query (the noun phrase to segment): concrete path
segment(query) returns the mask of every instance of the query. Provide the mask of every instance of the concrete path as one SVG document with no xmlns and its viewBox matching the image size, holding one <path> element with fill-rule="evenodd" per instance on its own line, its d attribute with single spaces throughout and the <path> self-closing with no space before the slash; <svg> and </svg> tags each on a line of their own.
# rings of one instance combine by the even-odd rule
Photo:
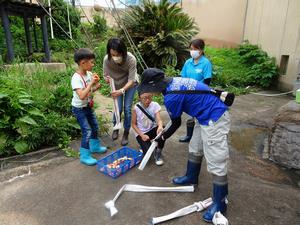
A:
<svg viewBox="0 0 300 225">
<path fill-rule="evenodd" d="M 0 225 L 136 225 L 149 224 L 151 217 L 165 215 L 195 202 L 210 197 L 212 185 L 210 176 L 207 172 L 205 162 L 202 166 L 199 186 L 194 193 L 124 193 L 115 204 L 119 212 L 114 218 L 110 218 L 109 212 L 104 208 L 104 203 L 113 198 L 122 185 L 130 183 L 135 184 L 159 186 L 172 186 L 171 181 L 174 176 L 181 175 L 185 172 L 188 144 L 178 143 L 178 138 L 186 132 L 184 125 L 167 141 L 164 151 L 165 165 L 161 167 L 154 166 L 153 159 L 142 172 L 134 168 L 115 180 L 98 172 L 95 167 L 90 167 L 80 164 L 78 159 L 67 159 L 57 164 L 49 164 L 26 177 L 0 183 Z M 289 97 L 269 98 L 251 95 L 245 95 L 237 98 L 231 110 L 232 118 L 232 124 L 229 175 L 229 203 L 227 215 L 230 225 L 277 225 L 300 224 L 300 189 L 295 186 L 294 182 L 289 175 L 289 171 L 284 170 L 271 162 L 261 159 L 259 149 L 262 142 L 262 137 L 266 136 L 266 130 L 270 127 L 277 108 L 289 101 Z M 208 224 L 201 220 L 202 213 L 198 212 L 187 216 L 164 223 L 166 225 L 201 225 Z M 138 148 L 132 134 L 129 147 Z M 162 112 L 164 121 L 168 120 L 167 112 Z M 120 147 L 120 139 L 115 146 L 110 152 Z M 104 155 L 96 155 L 98 159 Z"/>
</svg>

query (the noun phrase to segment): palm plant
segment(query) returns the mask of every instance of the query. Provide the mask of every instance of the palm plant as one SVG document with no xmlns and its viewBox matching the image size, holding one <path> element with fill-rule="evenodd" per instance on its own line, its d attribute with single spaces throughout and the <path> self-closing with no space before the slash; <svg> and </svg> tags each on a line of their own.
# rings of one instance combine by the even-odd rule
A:
<svg viewBox="0 0 300 225">
<path fill-rule="evenodd" d="M 181 8 L 176 5 L 171 3 L 166 0 L 162 0 L 157 4 L 152 0 L 143 0 L 141 6 L 132 6 L 123 16 L 122 21 L 146 62 L 151 67 L 156 67 L 160 68 L 170 66 L 175 66 L 179 67 L 182 65 L 188 54 L 187 48 L 192 38 L 198 31 L 194 20 L 184 13 Z"/>
</svg>

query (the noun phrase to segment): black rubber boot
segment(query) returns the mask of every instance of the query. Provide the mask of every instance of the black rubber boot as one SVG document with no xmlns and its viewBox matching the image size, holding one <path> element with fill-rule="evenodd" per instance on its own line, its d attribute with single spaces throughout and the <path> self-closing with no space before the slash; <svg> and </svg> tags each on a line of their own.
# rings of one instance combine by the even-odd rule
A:
<svg viewBox="0 0 300 225">
<path fill-rule="evenodd" d="M 122 140 L 121 141 L 121 145 L 124 146 L 128 144 L 128 139 L 129 131 L 127 131 L 125 130 L 123 134 Z"/>
<path fill-rule="evenodd" d="M 195 125 L 191 126 L 190 127 L 187 123 L 187 129 L 186 127 L 187 131 L 187 135 L 186 136 L 179 139 L 179 142 L 189 142 L 191 139 L 193 134 L 194 126 Z"/>
<path fill-rule="evenodd" d="M 118 139 L 119 131 L 120 130 L 114 130 L 112 134 L 112 139 L 114 140 Z"/>
</svg>

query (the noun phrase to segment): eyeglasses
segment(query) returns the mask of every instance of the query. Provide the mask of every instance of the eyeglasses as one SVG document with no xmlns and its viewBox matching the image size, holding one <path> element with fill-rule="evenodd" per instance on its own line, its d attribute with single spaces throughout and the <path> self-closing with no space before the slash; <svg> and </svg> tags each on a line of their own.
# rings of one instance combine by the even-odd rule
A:
<svg viewBox="0 0 300 225">
<path fill-rule="evenodd" d="M 140 96 L 141 100 L 151 100 L 153 96 L 152 95 L 150 96 L 141 97 Z"/>
</svg>

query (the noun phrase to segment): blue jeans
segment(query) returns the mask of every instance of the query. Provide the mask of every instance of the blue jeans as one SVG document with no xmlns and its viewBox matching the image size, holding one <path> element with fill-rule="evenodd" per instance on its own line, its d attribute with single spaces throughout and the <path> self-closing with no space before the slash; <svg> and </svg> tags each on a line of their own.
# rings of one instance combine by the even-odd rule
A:
<svg viewBox="0 0 300 225">
<path fill-rule="evenodd" d="M 92 139 L 97 139 L 98 135 L 99 125 L 98 127 L 98 122 L 96 116 L 93 111 L 94 110 L 89 107 L 78 108 L 76 107 L 72 107 L 72 112 L 76 118 L 81 128 L 82 135 L 81 146 L 82 148 L 89 149 L 89 140 Z"/>
<path fill-rule="evenodd" d="M 131 110 L 133 102 L 134 96 L 137 87 L 136 85 L 132 87 L 125 92 L 125 95 L 122 95 L 117 98 L 120 115 L 120 118 L 123 110 L 123 101 L 124 103 L 124 122 L 123 124 L 124 130 L 129 131 L 129 130 L 131 126 Z M 115 114 L 113 117 L 113 124 L 115 125 L 116 123 Z"/>
</svg>

